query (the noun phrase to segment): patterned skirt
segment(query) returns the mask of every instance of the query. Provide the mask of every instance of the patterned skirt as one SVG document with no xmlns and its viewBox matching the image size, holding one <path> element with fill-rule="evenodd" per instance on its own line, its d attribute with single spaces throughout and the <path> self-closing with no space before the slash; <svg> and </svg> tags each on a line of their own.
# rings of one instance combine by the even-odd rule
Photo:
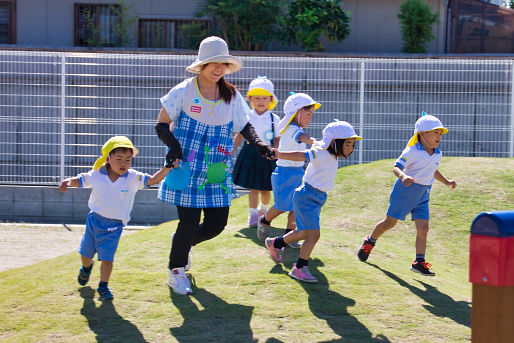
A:
<svg viewBox="0 0 514 343">
<path fill-rule="evenodd" d="M 272 191 L 271 179 L 271 175 L 277 163 L 273 160 L 268 160 L 260 156 L 254 145 L 245 143 L 236 161 L 233 172 L 233 180 L 236 185 L 249 189 L 261 190 L 268 191 Z"/>
</svg>

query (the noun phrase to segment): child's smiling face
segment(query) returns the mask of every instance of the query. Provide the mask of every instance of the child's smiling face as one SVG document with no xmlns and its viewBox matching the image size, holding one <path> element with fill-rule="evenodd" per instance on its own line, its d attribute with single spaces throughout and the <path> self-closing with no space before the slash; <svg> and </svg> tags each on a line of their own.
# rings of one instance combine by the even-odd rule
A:
<svg viewBox="0 0 514 343">
<path fill-rule="evenodd" d="M 301 127 L 304 128 L 308 127 L 311 121 L 315 110 L 315 105 L 310 105 L 312 106 L 307 106 L 302 108 L 298 110 L 293 120 Z"/>
<path fill-rule="evenodd" d="M 255 95 L 253 96 L 248 96 L 249 100 L 252 104 L 255 110 L 258 114 L 262 114 L 268 110 L 269 106 L 269 105 L 272 101 L 272 96 L 259 95 Z"/>
<path fill-rule="evenodd" d="M 435 129 L 435 130 L 420 132 L 421 142 L 423 145 L 427 145 L 429 148 L 433 149 L 437 148 L 442 140 L 442 129 Z"/>
</svg>

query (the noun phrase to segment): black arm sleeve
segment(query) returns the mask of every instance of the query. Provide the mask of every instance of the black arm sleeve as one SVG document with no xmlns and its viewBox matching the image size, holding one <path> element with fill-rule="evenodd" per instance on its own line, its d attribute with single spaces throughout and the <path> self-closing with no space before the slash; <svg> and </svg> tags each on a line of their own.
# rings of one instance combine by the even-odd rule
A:
<svg viewBox="0 0 514 343">
<path fill-rule="evenodd" d="M 177 159 L 182 159 L 182 149 L 178 141 L 170 130 L 168 124 L 160 122 L 156 124 L 155 128 L 158 138 L 170 149 L 166 157 L 167 163 L 169 159 L 172 162 Z"/>
<path fill-rule="evenodd" d="M 262 142 L 255 131 L 255 130 L 252 125 L 248 122 L 244 128 L 240 132 L 243 137 L 250 143 L 255 145 L 257 150 L 261 156 L 265 157 L 272 157 L 272 152 L 269 146 Z"/>
</svg>

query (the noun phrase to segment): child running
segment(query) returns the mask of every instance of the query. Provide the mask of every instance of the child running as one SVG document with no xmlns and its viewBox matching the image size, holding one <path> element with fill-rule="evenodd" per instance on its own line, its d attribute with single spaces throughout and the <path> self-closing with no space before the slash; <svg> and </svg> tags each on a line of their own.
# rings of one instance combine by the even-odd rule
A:
<svg viewBox="0 0 514 343">
<path fill-rule="evenodd" d="M 138 150 L 126 136 L 113 136 L 102 146 L 102 157 L 98 158 L 92 170 L 86 173 L 82 173 L 75 177 L 64 179 L 59 186 L 60 192 L 66 192 L 69 187 L 92 188 L 88 204 L 90 210 L 86 222 L 86 228 L 78 251 L 81 255 L 82 264 L 78 276 L 78 283 L 82 286 L 87 285 L 94 263 L 93 258 L 96 252 L 101 263 L 100 270 L 100 281 L 97 289 L 101 300 L 113 300 L 113 294 L 108 285 L 113 266 L 114 257 L 123 228 L 129 222 L 135 195 L 139 189 L 159 183 L 169 172 L 171 165 L 168 164 L 157 172 L 153 176 L 130 169 L 132 158 L 138 154 Z"/>
<path fill-rule="evenodd" d="M 257 225 L 257 236 L 262 242 L 268 237 L 272 220 L 282 213 L 289 211 L 285 234 L 295 229 L 296 225 L 292 199 L 294 190 L 302 184 L 302 179 L 304 175 L 304 160 L 289 160 L 278 157 L 277 166 L 273 172 L 271 177 L 274 199 L 274 204 L 267 213 L 259 218 Z M 299 151 L 306 150 L 306 144 L 312 144 L 316 141 L 302 130 L 307 128 L 315 111 L 322 105 L 315 101 L 308 95 L 304 93 L 294 93 L 286 99 L 283 107 L 285 115 L 279 124 L 279 128 L 280 138 L 278 152 Z M 301 247 L 296 241 L 289 246 L 295 248 Z"/>
<path fill-rule="evenodd" d="M 248 226 L 253 228 L 257 227 L 258 216 L 266 213 L 270 202 L 272 186 L 271 181 L 271 175 L 276 166 L 274 160 L 270 160 L 261 156 L 254 145 L 245 142 L 236 162 L 233 173 L 233 180 L 236 185 L 249 189 L 248 202 L 249 200 L 249 209 Z M 259 76 L 259 77 L 251 81 L 247 95 L 253 109 L 251 113 L 250 122 L 261 140 L 265 143 L 274 147 L 278 146 L 279 137 L 278 130 L 279 117 L 271 112 L 277 104 L 278 100 L 274 93 L 274 85 L 268 78 Z M 239 132 L 234 138 L 234 152 L 243 140 L 243 137 Z"/>
<path fill-rule="evenodd" d="M 353 152 L 356 140 L 363 139 L 356 134 L 352 126 L 344 121 L 337 121 L 328 124 L 323 130 L 323 139 L 315 144 L 311 149 L 305 151 L 287 152 L 274 151 L 277 158 L 295 161 L 309 161 L 304 178 L 304 183 L 294 191 L 293 200 L 293 206 L 298 230 L 291 231 L 284 235 L 272 238 L 266 238 L 265 243 L 271 258 L 277 263 L 281 263 L 284 246 L 304 239 L 300 250 L 299 257 L 288 275 L 293 278 L 305 282 L 314 283 L 318 281 L 309 271 L 308 262 L 310 255 L 320 236 L 320 211 L 327 198 L 327 192 L 333 189 L 335 179 L 338 169 L 338 158 L 347 158 Z"/>
<path fill-rule="evenodd" d="M 432 184 L 435 179 L 453 188 L 457 186 L 455 181 L 446 179 L 438 170 L 442 155 L 438 147 L 442 139 L 442 135 L 448 132 L 439 119 L 423 112 L 421 117 L 416 121 L 414 134 L 393 167 L 393 172 L 398 178 L 394 184 L 390 197 L 389 204 L 385 219 L 377 223 L 371 234 L 366 236 L 357 254 L 361 261 L 366 261 L 378 238 L 388 230 L 394 227 L 398 220 L 405 220 L 407 214 L 411 212 L 411 218 L 415 223 L 417 233 L 415 245 L 416 255 L 410 270 L 426 276 L 432 276 L 436 274 L 430 270 L 431 264 L 425 261 L 426 244 L 429 227 L 429 197 Z"/>
</svg>

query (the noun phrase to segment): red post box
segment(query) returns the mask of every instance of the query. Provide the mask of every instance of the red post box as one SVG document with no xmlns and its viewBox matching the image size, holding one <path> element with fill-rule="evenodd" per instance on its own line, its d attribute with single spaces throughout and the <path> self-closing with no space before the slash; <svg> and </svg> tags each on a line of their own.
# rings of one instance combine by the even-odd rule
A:
<svg viewBox="0 0 514 343">
<path fill-rule="evenodd" d="M 476 217 L 471 226 L 470 247 L 469 280 L 472 284 L 472 312 L 471 319 L 473 343 L 509 343 L 514 342 L 514 336 L 512 332 L 512 324 L 514 320 L 514 211 L 483 212 Z"/>
</svg>

